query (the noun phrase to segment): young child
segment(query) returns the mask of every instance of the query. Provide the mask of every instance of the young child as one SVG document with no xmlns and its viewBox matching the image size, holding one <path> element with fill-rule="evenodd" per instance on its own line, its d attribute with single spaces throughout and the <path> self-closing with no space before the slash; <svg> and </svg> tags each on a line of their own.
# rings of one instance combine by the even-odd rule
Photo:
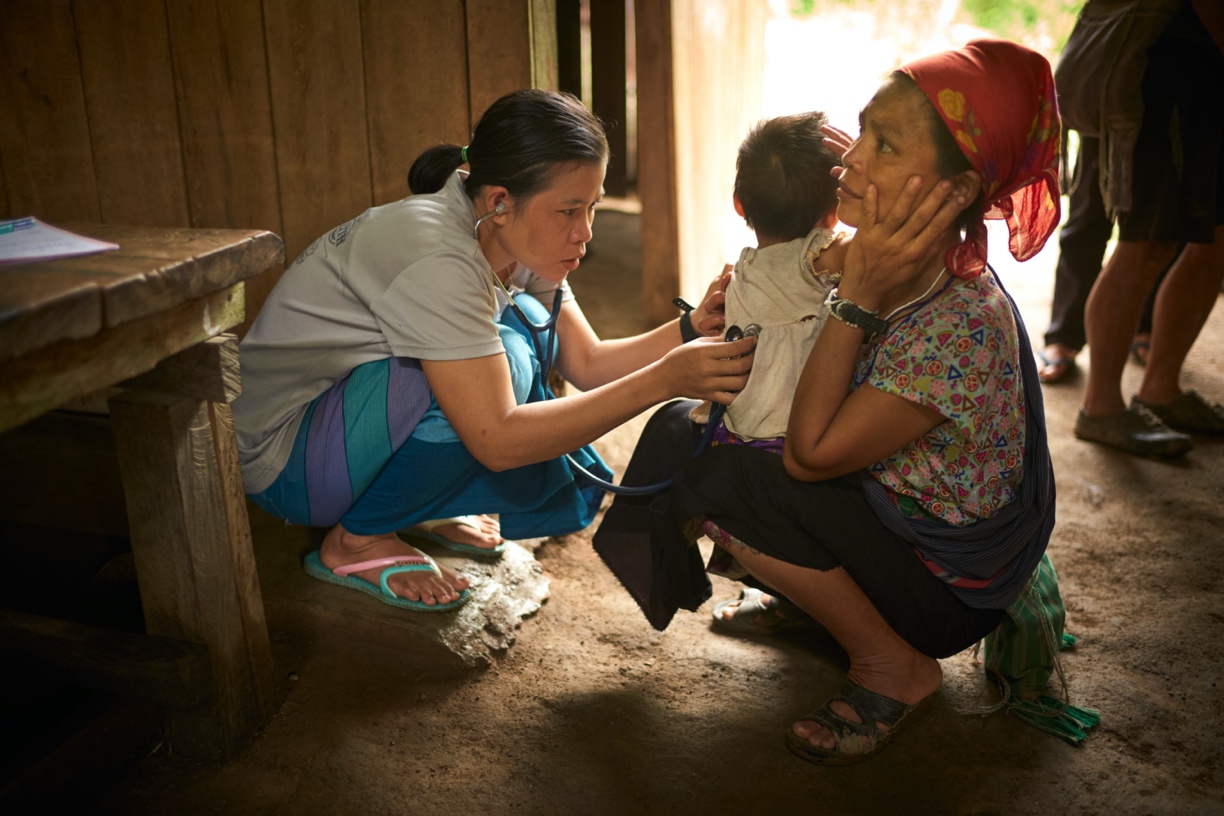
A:
<svg viewBox="0 0 1224 816">
<path fill-rule="evenodd" d="M 828 122 L 824 113 L 812 112 L 765 120 L 751 130 L 738 151 L 734 199 L 736 210 L 756 234 L 757 246 L 742 250 L 726 293 L 726 325 L 747 329 L 752 323 L 760 327 L 752 371 L 746 386 L 726 410 L 722 427 L 715 431 L 715 442 L 748 442 L 779 449 L 786 430 L 795 386 L 817 335 L 829 315 L 823 301 L 840 273 L 846 244 L 833 229 L 836 224 L 837 182 L 830 172 L 841 165 L 839 154 L 825 146 L 820 128 Z M 705 405 L 694 411 L 694 420 L 709 415 Z"/>
</svg>

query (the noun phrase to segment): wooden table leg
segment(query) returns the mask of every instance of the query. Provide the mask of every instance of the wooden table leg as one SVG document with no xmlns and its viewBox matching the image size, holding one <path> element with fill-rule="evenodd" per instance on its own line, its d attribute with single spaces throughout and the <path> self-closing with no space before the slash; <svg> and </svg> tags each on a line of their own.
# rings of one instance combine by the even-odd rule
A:
<svg viewBox="0 0 1224 816">
<path fill-rule="evenodd" d="M 273 712 L 274 685 L 272 661 L 254 557 L 230 409 L 227 404 L 144 391 L 127 391 L 109 400 L 130 525 L 131 540 L 148 633 L 206 644 L 210 650 L 214 698 L 208 705 L 189 712 L 167 711 L 174 749 L 193 756 L 227 757 L 244 745 Z"/>
</svg>

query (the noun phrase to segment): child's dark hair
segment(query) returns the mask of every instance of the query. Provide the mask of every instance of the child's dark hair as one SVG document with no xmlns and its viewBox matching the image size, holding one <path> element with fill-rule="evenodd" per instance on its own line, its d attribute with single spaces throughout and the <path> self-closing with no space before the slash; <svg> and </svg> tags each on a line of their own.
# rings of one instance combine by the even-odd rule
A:
<svg viewBox="0 0 1224 816">
<path fill-rule="evenodd" d="M 892 79 L 901 86 L 908 88 L 921 97 L 927 115 L 929 129 L 936 152 L 936 170 L 941 178 L 948 178 L 963 172 L 973 170 L 973 166 L 963 152 L 955 138 L 930 100 L 910 76 L 900 71 L 892 73 Z M 956 220 L 956 227 L 963 232 L 971 223 L 981 219 L 984 211 L 984 202 L 981 192 L 978 197 L 959 213 Z"/>
<path fill-rule="evenodd" d="M 747 224 L 758 234 L 781 240 L 792 240 L 806 235 L 835 207 L 837 183 L 830 170 L 841 165 L 840 155 L 825 145 L 819 128 L 827 123 L 827 117 L 822 112 L 808 112 L 761 121 L 753 128 L 740 146 L 736 164 L 737 170 L 734 191 L 741 204 Z"/>
<path fill-rule="evenodd" d="M 509 92 L 494 102 L 479 119 L 465 156 L 460 146 L 444 144 L 429 148 L 416 159 L 408 173 L 409 187 L 413 193 L 433 193 L 441 189 L 456 169 L 466 162 L 471 170 L 464 187 L 472 199 L 484 185 L 504 186 L 515 198 L 527 198 L 547 187 L 558 165 L 573 162 L 598 162 L 607 160 L 610 151 L 602 124 L 577 98 L 567 93 L 528 89 Z"/>
</svg>

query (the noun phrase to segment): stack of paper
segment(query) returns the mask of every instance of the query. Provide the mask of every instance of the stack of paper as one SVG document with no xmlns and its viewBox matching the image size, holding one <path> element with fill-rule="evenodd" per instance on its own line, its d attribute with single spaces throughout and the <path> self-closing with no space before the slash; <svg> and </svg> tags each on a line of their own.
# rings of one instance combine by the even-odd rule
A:
<svg viewBox="0 0 1224 816">
<path fill-rule="evenodd" d="M 34 217 L 12 220 L 0 221 L 0 264 L 26 263 L 117 250 L 119 245 L 75 234 L 49 225 Z"/>
</svg>

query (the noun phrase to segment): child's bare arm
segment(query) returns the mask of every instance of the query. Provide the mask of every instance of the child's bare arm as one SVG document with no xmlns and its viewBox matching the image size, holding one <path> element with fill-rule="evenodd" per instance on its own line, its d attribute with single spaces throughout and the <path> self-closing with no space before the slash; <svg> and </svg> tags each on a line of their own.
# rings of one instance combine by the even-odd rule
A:
<svg viewBox="0 0 1224 816">
<path fill-rule="evenodd" d="M 817 255 L 813 262 L 813 271 L 817 273 L 828 272 L 838 274 L 842 271 L 851 235 L 846 233 L 839 233 L 830 244 Z"/>
</svg>

